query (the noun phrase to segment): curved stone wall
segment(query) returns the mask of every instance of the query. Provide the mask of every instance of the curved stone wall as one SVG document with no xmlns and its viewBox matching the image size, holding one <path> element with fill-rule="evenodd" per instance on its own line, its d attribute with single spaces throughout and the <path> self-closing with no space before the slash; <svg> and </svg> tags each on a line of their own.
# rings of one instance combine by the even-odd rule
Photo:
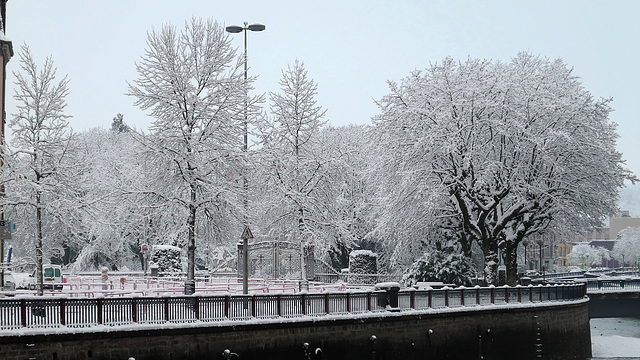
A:
<svg viewBox="0 0 640 360">
<path fill-rule="evenodd" d="M 189 328 L 172 328 L 166 325 L 159 329 L 138 328 L 131 331 L 119 331 L 92 333 L 10 336 L 0 336 L 0 358 L 8 360 L 19 359 L 76 360 L 123 360 L 133 357 L 137 360 L 180 360 L 223 359 L 222 352 L 227 349 L 239 354 L 239 359 L 304 359 L 303 343 L 308 343 L 311 351 L 320 347 L 325 359 L 340 360 L 379 359 L 523 359 L 570 359 L 585 360 L 591 356 L 591 351 L 588 300 L 579 301 L 503 307 L 497 306 L 455 309 L 380 313 L 363 316 L 336 316 L 290 320 L 223 323 L 206 326 L 194 324 Z"/>
</svg>

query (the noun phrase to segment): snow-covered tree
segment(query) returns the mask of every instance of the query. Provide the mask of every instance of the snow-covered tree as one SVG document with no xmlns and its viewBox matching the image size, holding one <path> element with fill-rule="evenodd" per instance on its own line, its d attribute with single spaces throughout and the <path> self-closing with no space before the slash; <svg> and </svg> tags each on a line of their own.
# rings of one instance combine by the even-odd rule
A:
<svg viewBox="0 0 640 360">
<path fill-rule="evenodd" d="M 176 239 L 174 244 L 186 247 L 188 260 L 186 291 L 191 291 L 194 282 L 196 239 L 204 240 L 199 228 L 203 222 L 219 223 L 224 215 L 234 211 L 232 204 L 236 203 L 237 184 L 229 174 L 236 174 L 243 169 L 242 140 L 245 110 L 250 115 L 255 113 L 256 102 L 261 99 L 247 96 L 252 79 L 244 80 L 241 61 L 236 60 L 236 53 L 223 26 L 214 21 L 194 18 L 185 23 L 184 29 L 179 32 L 174 26 L 166 25 L 149 33 L 145 55 L 136 66 L 139 77 L 130 88 L 129 95 L 136 97 L 135 104 L 144 110 L 148 110 L 155 119 L 150 128 L 151 134 L 138 137 L 149 152 L 147 160 L 156 170 L 155 188 L 147 189 L 149 195 L 157 200 L 174 219 Z"/>
<path fill-rule="evenodd" d="M 317 85 L 308 75 L 303 63 L 296 60 L 294 65 L 288 67 L 280 81 L 281 93 L 270 93 L 272 121 L 270 126 L 265 132 L 262 164 L 268 178 L 264 189 L 270 197 L 265 199 L 271 207 L 270 215 L 273 220 L 269 226 L 270 233 L 279 234 L 289 241 L 301 242 L 301 248 L 322 238 L 323 222 L 320 218 L 324 208 L 317 192 L 326 180 L 326 173 L 329 161 L 322 153 L 323 149 L 318 144 L 320 127 L 325 123 L 324 116 L 326 112 L 316 103 Z"/>
<path fill-rule="evenodd" d="M 124 132 L 128 132 L 130 129 L 128 125 L 124 122 L 124 115 L 119 113 L 113 119 L 113 121 L 111 127 L 111 131 L 118 133 Z"/>
<path fill-rule="evenodd" d="M 25 221 L 20 223 L 21 236 L 34 245 L 37 274 L 38 294 L 42 294 L 42 284 L 43 280 L 42 267 L 46 251 L 51 248 L 52 232 L 45 232 L 61 219 L 59 211 L 65 201 L 65 196 L 74 190 L 69 187 L 70 165 L 67 161 L 69 146 L 72 136 L 67 120 L 70 116 L 65 113 L 69 79 L 65 77 L 56 81 L 56 69 L 51 58 L 47 58 L 42 68 L 38 68 L 28 46 L 23 45 L 19 54 L 21 72 L 15 73 L 17 87 L 14 96 L 17 103 L 17 113 L 12 116 L 9 125 L 13 133 L 13 140 L 10 148 L 3 150 L 3 184 L 6 189 L 6 198 L 2 198 L 3 205 L 10 208 L 16 216 L 20 216 Z"/>
<path fill-rule="evenodd" d="M 627 264 L 637 264 L 640 260 L 640 228 L 628 228 L 622 231 L 618 237 L 612 251 L 612 256 L 624 266 Z"/>
<path fill-rule="evenodd" d="M 77 185 L 80 195 L 75 199 L 82 210 L 79 214 L 80 218 L 75 234 L 66 237 L 76 248 L 74 252 L 74 268 L 78 270 L 95 270 L 104 266 L 112 270 L 117 270 L 124 267 L 130 268 L 145 267 L 139 245 L 146 244 L 153 245 L 157 243 L 157 232 L 163 233 L 162 222 L 146 202 L 144 194 L 130 192 L 134 188 L 148 188 L 153 181 L 148 175 L 152 173 L 139 155 L 141 145 L 127 132 L 117 132 L 98 129 L 92 129 L 79 134 L 74 142 L 74 159 L 83 165 L 84 170 L 76 176 Z"/>
<path fill-rule="evenodd" d="M 601 254 L 597 248 L 592 246 L 588 244 L 577 244 L 572 247 L 571 252 L 567 256 L 567 261 L 571 264 L 579 264 L 584 266 L 585 270 L 588 270 L 591 266 L 599 263 L 602 259 L 600 256 Z"/>
<path fill-rule="evenodd" d="M 321 221 L 323 239 L 315 244 L 317 252 L 333 265 L 335 269 L 341 269 L 348 266 L 348 258 L 350 251 L 358 249 L 370 250 L 377 252 L 381 250 L 376 244 L 367 240 L 366 235 L 372 229 L 370 213 L 375 195 L 375 185 L 371 174 L 374 168 L 370 164 L 375 161 L 373 154 L 370 150 L 374 145 L 369 142 L 370 126 L 343 126 L 341 127 L 324 127 L 320 132 L 319 146 L 323 147 L 323 156 L 331 160 L 327 165 L 325 172 L 326 181 L 315 192 L 319 204 L 323 206 L 322 211 L 318 211 Z"/>
<path fill-rule="evenodd" d="M 428 229 L 431 223 L 457 236 L 465 254 L 469 255 L 474 242 L 481 246 L 485 258 L 485 275 L 488 282 L 495 282 L 500 253 L 504 255 L 508 283 L 515 283 L 517 272 L 517 246 L 526 236 L 543 232 L 553 223 L 574 229 L 600 225 L 605 215 L 614 212 L 619 189 L 626 180 L 635 178 L 623 165 L 620 153 L 615 150 L 616 126 L 608 120 L 610 100 L 595 100 L 561 59 L 553 61 L 521 52 L 509 63 L 472 59 L 462 62 L 447 58 L 423 71 L 415 71 L 399 84 L 390 83 L 391 93 L 380 101 L 382 113 L 373 120 L 380 134 L 379 141 L 386 154 L 381 163 L 381 170 L 388 180 L 385 203 L 403 212 L 395 217 L 417 229 Z M 412 205 L 426 209 L 418 214 L 411 214 Z M 386 229 L 407 228 L 386 223 Z M 391 241 L 406 241 L 395 237 Z"/>
<path fill-rule="evenodd" d="M 607 265 L 607 261 L 612 259 L 612 251 L 611 251 L 604 247 L 600 246 L 601 247 L 596 247 L 596 252 L 599 260 L 599 264 L 602 266 L 606 267 Z"/>
</svg>

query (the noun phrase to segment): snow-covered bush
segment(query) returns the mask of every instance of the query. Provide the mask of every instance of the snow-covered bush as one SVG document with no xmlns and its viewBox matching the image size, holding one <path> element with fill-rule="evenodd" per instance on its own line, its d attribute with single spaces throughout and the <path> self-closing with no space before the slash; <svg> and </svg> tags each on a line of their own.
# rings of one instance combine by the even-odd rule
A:
<svg viewBox="0 0 640 360">
<path fill-rule="evenodd" d="M 418 260 L 416 260 L 403 276 L 403 283 L 406 287 L 414 285 L 418 282 L 434 282 L 438 281 L 450 284 L 465 285 L 471 285 L 471 277 L 473 273 L 473 268 L 470 260 L 463 255 L 458 253 L 453 253 L 442 250 L 434 250 L 423 254 Z"/>
<path fill-rule="evenodd" d="M 370 250 L 357 250 L 351 252 L 349 258 L 349 274 L 350 272 L 349 282 L 361 284 L 372 284 L 377 282 L 377 271 L 378 273 L 377 265 L 378 255 Z"/>
<path fill-rule="evenodd" d="M 167 245 L 155 245 L 151 255 L 151 266 L 155 265 L 158 269 L 159 273 L 171 274 L 174 273 L 179 273 L 183 272 L 181 254 L 181 250 L 179 247 Z"/>
</svg>

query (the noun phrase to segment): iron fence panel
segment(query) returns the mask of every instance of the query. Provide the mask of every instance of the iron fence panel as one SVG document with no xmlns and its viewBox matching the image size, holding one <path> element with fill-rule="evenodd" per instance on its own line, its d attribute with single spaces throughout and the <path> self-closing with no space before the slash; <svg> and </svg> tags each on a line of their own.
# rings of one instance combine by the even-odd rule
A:
<svg viewBox="0 0 640 360">
<path fill-rule="evenodd" d="M 15 329 L 22 328 L 21 313 L 21 300 L 9 299 L 3 299 L 0 302 L 0 330 L 11 330 Z"/>
</svg>

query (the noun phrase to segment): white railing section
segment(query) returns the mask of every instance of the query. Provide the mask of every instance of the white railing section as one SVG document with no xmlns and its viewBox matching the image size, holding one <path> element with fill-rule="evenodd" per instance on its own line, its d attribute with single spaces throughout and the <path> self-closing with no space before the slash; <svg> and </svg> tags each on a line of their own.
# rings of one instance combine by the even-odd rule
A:
<svg viewBox="0 0 640 360">
<path fill-rule="evenodd" d="M 358 314 L 375 312 L 416 310 L 474 306 L 499 305 L 575 300 L 584 298 L 586 291 L 586 284 L 572 284 L 504 287 L 451 288 L 422 290 L 398 290 L 350 292 L 205 296 L 82 298 L 20 296 L 12 298 L 0 298 L 0 331 L 28 328 L 85 328 L 103 325 L 116 326 L 134 324 L 150 324 L 202 322 L 237 321 L 256 319 L 294 318 L 308 316 L 317 317 L 342 314 Z"/>
</svg>

